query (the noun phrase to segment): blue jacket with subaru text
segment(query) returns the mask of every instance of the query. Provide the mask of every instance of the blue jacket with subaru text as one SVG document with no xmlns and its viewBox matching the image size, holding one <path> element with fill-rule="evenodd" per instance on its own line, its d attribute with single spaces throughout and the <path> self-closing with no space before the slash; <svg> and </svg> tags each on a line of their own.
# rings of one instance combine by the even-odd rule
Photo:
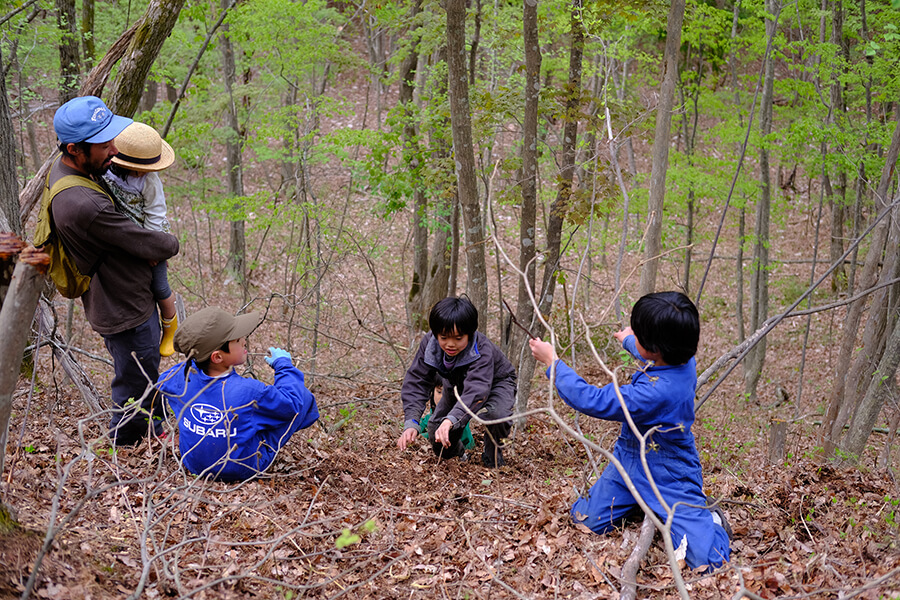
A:
<svg viewBox="0 0 900 600">
<path fill-rule="evenodd" d="M 240 376 L 233 370 L 226 375 L 211 377 L 199 369 L 195 361 L 179 364 L 165 371 L 159 378 L 157 386 L 164 396 L 178 423 L 181 460 L 186 469 L 195 474 L 212 476 L 223 481 L 243 481 L 266 469 L 272 462 L 277 452 L 297 430 L 311 426 L 319 417 L 315 396 L 305 387 L 303 373 L 294 366 L 289 358 L 281 357 L 274 361 L 275 380 L 273 385 Z"/>
</svg>

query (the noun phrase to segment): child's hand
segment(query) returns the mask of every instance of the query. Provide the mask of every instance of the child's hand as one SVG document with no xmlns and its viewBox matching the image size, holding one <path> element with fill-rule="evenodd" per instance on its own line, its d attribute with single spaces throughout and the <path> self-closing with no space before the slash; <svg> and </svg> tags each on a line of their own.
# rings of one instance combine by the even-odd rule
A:
<svg viewBox="0 0 900 600">
<path fill-rule="evenodd" d="M 269 352 L 270 356 L 265 357 L 266 362 L 271 366 L 273 366 L 274 361 L 279 358 L 284 357 L 291 359 L 290 353 L 280 348 L 270 347 Z"/>
<path fill-rule="evenodd" d="M 407 446 L 413 442 L 417 436 L 419 432 L 416 428 L 407 428 L 400 437 L 397 441 L 397 445 L 400 450 L 405 450 Z"/>
<path fill-rule="evenodd" d="M 630 326 L 626 326 L 624 329 L 613 334 L 615 338 L 620 343 L 624 343 L 624 340 L 630 335 L 634 334 L 632 329 Z"/>
<path fill-rule="evenodd" d="M 444 448 L 450 448 L 450 443 L 449 434 L 452 427 L 452 423 L 449 419 L 445 419 L 437 429 L 434 435 L 437 442 L 441 443 Z"/>
<path fill-rule="evenodd" d="M 558 357 L 552 344 L 548 343 L 536 338 L 532 338 L 529 343 L 532 353 L 535 359 L 549 367 Z"/>
</svg>

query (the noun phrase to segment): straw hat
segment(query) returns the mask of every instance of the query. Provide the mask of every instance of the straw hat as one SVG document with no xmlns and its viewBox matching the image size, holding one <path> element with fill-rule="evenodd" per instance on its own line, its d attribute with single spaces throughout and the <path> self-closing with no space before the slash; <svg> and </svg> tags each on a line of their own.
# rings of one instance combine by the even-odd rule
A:
<svg viewBox="0 0 900 600">
<path fill-rule="evenodd" d="M 112 163 L 131 170 L 141 172 L 160 171 L 172 165 L 174 161 L 174 152 L 171 146 L 165 141 L 161 137 L 153 127 L 139 122 L 134 122 L 123 130 L 114 140 L 119 153 L 112 159 Z"/>
</svg>

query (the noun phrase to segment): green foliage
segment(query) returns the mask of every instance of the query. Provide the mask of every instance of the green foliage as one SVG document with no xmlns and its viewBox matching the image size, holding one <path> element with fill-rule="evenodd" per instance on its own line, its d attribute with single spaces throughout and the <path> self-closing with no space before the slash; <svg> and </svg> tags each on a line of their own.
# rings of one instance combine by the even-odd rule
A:
<svg viewBox="0 0 900 600">
<path fill-rule="evenodd" d="M 350 529 L 346 528 L 342 530 L 341 535 L 336 539 L 335 544 L 336 548 L 340 550 L 352 545 L 359 543 L 361 540 L 361 536 L 352 533 Z"/>
</svg>

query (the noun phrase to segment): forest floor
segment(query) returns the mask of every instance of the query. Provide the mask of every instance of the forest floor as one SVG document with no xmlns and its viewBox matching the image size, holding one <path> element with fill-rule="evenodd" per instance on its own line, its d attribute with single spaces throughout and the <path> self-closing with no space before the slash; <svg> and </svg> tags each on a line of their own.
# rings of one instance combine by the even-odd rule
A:
<svg viewBox="0 0 900 600">
<path fill-rule="evenodd" d="M 34 389 L 23 383 L 11 427 L 3 501 L 17 510 L 20 526 L 0 535 L 0 598 L 20 598 L 39 552 L 42 558 L 32 597 L 49 598 L 534 598 L 615 598 L 620 570 L 636 541 L 639 522 L 604 537 L 573 525 L 567 514 L 576 489 L 583 489 L 590 462 L 582 445 L 568 439 L 547 415 L 534 415 L 515 434 L 507 465 L 495 471 L 481 466 L 477 447 L 472 459 L 438 461 L 422 441 L 403 453 L 395 448 L 400 411 L 397 390 L 366 385 L 319 388 L 316 395 L 324 415 L 319 424 L 296 435 L 264 479 L 236 485 L 199 481 L 181 471 L 175 457 L 176 435 L 112 453 L 102 438 L 102 419 L 91 419 L 68 383 L 56 383 L 41 374 Z M 709 576 L 682 569 L 692 599 L 731 598 L 742 585 L 761 598 L 900 598 L 900 550 L 897 519 L 900 488 L 890 472 L 816 464 L 810 454 L 816 431 L 809 418 L 792 422 L 785 461 L 772 466 L 767 459 L 768 420 L 785 409 L 742 402 L 706 404 L 695 425 L 708 495 L 719 498 L 733 528 L 731 563 Z M 671 570 L 658 536 L 638 574 L 639 598 L 676 598 Z M 609 449 L 618 427 L 582 417 L 578 423 L 584 433 Z M 538 380 L 531 407 L 547 405 Z M 599 368 L 586 368 L 589 380 L 603 383 Z M 97 439 L 92 445 L 79 442 L 79 422 L 85 439 Z M 561 416 L 571 423 L 574 413 L 559 408 Z"/>
<path fill-rule="evenodd" d="M 395 448 L 402 417 L 398 386 L 415 340 L 408 327 L 404 301 L 409 263 L 407 219 L 375 217 L 372 197 L 352 196 L 344 235 L 332 256 L 320 303 L 277 304 L 297 291 L 291 240 L 267 238 L 249 227 L 259 262 L 250 310 L 268 309 L 267 323 L 251 337 L 255 375 L 271 382 L 271 372 L 259 356 L 270 344 L 288 348 L 303 371 L 317 373 L 313 387 L 323 418 L 293 437 L 264 477 L 238 486 L 197 480 L 180 469 L 172 421 L 168 437 L 114 452 L 104 438 L 106 415 L 90 416 L 82 399 L 42 347 L 34 378 L 22 377 L 14 401 L 0 501 L 15 510 L 18 524 L 6 529 L 0 518 L 0 600 L 20 597 L 36 571 L 31 598 L 123 598 L 411 598 L 613 598 L 623 585 L 618 576 L 637 539 L 639 522 L 602 537 L 571 524 L 570 503 L 593 479 L 589 453 L 545 413 L 533 414 L 514 434 L 505 467 L 492 471 L 479 464 L 481 426 L 475 426 L 476 447 L 472 459 L 439 461 L 421 440 L 403 453 Z M 885 469 L 875 467 L 889 436 L 875 432 L 858 468 L 816 461 L 817 432 L 829 392 L 842 316 L 839 310 L 814 316 L 803 377 L 806 387 L 799 403 L 796 388 L 804 333 L 802 320 L 786 321 L 769 335 L 767 360 L 758 403 L 745 400 L 738 368 L 699 411 L 694 428 L 708 496 L 719 499 L 733 529 L 731 562 L 709 576 L 680 567 L 692 599 L 731 599 L 742 586 L 760 598 L 900 598 L 900 485 L 893 474 L 900 450 L 891 447 Z M 184 293 L 191 308 L 212 304 L 236 311 L 241 291 L 219 271 L 228 225 L 192 206 L 190 196 L 170 206 L 170 220 L 183 243 L 181 254 L 170 262 L 172 287 Z M 701 307 L 702 329 L 700 371 L 736 344 L 734 265 L 722 255 L 735 250 L 723 242 Z M 808 277 L 808 265 L 790 261 L 810 256 L 812 220 L 799 203 L 773 224 L 773 315 Z M 658 535 L 638 574 L 638 598 L 677 598 L 672 572 Z M 77 355 L 102 394 L 108 389 L 110 370 L 100 338 L 87 327 L 76 303 L 74 344 L 89 354 Z M 610 450 L 619 425 L 582 417 L 576 422 L 584 434 Z M 771 419 L 789 421 L 784 459 L 772 465 L 767 455 Z M 590 295 L 607 302 L 614 286 L 611 271 L 596 265 Z M 578 370 L 593 384 L 608 380 L 580 346 Z M 304 351 L 318 311 L 321 353 L 313 365 Z M 548 407 L 546 379 L 537 372 L 529 408 Z M 662 266 L 659 289 L 674 289 L 680 266 L 673 261 Z M 713 231 L 718 209 L 702 207 L 697 221 Z M 497 313 L 482 316 L 489 335 L 496 335 Z M 553 406 L 568 423 L 576 423 L 574 413 L 556 402 Z M 360 110 L 336 127 L 368 127 L 353 120 L 368 111 Z M 506 237 L 518 239 L 514 216 L 498 215 L 510 224 Z M 491 286 L 503 279 L 507 298 L 516 283 L 492 273 Z M 609 345 L 600 350 L 616 366 L 616 350 Z M 330 191 L 334 199 L 348 197 L 336 183 Z M 708 237 L 698 242 L 697 257 L 708 251 Z M 778 386 L 791 391 L 788 401 L 776 396 Z M 61 322 L 67 307 L 56 299 Z"/>
</svg>

